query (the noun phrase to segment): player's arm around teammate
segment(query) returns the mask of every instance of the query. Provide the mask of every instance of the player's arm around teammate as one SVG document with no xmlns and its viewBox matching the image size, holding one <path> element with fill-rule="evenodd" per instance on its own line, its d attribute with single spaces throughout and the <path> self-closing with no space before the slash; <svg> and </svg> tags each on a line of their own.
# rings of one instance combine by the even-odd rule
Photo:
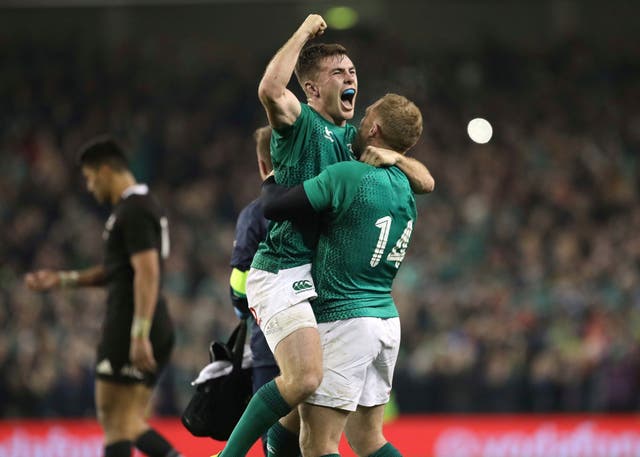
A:
<svg viewBox="0 0 640 457">
<path fill-rule="evenodd" d="M 314 279 L 321 285 L 314 308 L 323 345 L 324 376 L 321 385 L 299 408 L 302 420 L 301 445 L 304 457 L 337 456 L 341 434 L 345 430 L 350 445 L 359 456 L 378 457 L 400 457 L 400 453 L 384 436 L 382 427 L 385 404 L 389 401 L 393 374 L 400 343 L 400 325 L 397 310 L 390 293 L 393 279 L 404 257 L 416 216 L 415 203 L 408 181 L 397 169 L 376 169 L 358 162 L 343 162 L 329 166 L 320 175 L 292 188 L 279 187 L 272 178 L 266 180 L 263 186 L 264 215 L 277 220 L 303 217 L 314 212 L 326 212 L 327 229 L 320 237 L 314 261 Z M 359 150 L 372 146 L 405 152 L 416 143 L 422 132 L 422 116 L 418 108 L 406 98 L 393 94 L 388 94 L 368 108 L 358 133 Z M 409 134 L 393 131 L 394 124 L 404 125 Z M 380 227 L 383 222 L 387 230 L 383 237 L 372 227 Z M 389 239 L 398 239 L 397 243 L 387 243 Z M 371 198 L 358 198 L 368 194 Z"/>
<path fill-rule="evenodd" d="M 389 149 L 372 146 L 367 146 L 362 153 L 359 160 L 377 167 L 381 167 L 396 166 L 403 171 L 409 180 L 413 192 L 417 194 L 423 194 L 432 192 L 435 187 L 435 181 L 427 167 L 419 161 L 413 158 Z"/>
</svg>

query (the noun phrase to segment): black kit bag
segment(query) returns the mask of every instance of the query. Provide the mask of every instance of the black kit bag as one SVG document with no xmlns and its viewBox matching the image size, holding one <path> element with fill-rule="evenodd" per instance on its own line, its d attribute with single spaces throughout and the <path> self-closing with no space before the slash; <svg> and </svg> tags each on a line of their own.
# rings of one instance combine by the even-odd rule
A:
<svg viewBox="0 0 640 457">
<path fill-rule="evenodd" d="M 245 410 L 252 395 L 252 385 L 251 368 L 243 369 L 242 364 L 243 354 L 247 331 L 247 324 L 246 319 L 242 319 L 229 338 L 228 343 L 212 342 L 209 350 L 211 362 L 226 360 L 232 362 L 232 370 L 229 374 L 210 379 L 198 385 L 194 394 L 182 415 L 181 422 L 192 435 L 199 437 L 209 437 L 219 441 L 226 441 Z"/>
</svg>

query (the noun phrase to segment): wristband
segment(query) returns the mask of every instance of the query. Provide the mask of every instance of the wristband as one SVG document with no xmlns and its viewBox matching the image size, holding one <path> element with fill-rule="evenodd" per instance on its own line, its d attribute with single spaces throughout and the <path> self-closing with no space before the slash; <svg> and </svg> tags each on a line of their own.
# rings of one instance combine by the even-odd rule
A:
<svg viewBox="0 0 640 457">
<path fill-rule="evenodd" d="M 59 272 L 59 281 L 60 287 L 64 288 L 69 287 L 74 287 L 78 284 L 79 276 L 79 272 L 74 270 L 70 271 L 63 271 Z"/>
<path fill-rule="evenodd" d="M 146 318 L 134 317 L 131 328 L 131 332 L 130 334 L 131 338 L 148 338 L 150 333 L 151 327 L 151 320 Z"/>
</svg>

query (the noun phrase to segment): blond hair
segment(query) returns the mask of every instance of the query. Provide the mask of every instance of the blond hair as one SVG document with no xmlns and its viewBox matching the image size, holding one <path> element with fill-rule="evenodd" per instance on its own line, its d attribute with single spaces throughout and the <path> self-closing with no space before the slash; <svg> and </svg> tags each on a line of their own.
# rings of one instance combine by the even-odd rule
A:
<svg viewBox="0 0 640 457">
<path fill-rule="evenodd" d="M 381 131 L 381 137 L 390 148 L 396 151 L 404 153 L 416 144 L 422 133 L 423 127 L 423 121 L 420 109 L 412 102 L 405 97 L 397 94 L 388 93 L 379 100 L 375 107 L 376 114 L 378 115 Z"/>
</svg>

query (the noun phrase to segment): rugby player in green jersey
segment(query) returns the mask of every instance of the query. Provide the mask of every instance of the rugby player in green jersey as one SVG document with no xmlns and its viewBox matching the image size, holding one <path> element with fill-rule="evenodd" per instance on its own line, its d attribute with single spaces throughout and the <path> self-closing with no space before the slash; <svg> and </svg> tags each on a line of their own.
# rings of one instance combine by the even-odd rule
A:
<svg viewBox="0 0 640 457">
<path fill-rule="evenodd" d="M 271 224 L 265 241 L 260 244 L 247 279 L 246 291 L 251 310 L 260 326 L 280 368 L 280 376 L 257 391 L 220 455 L 224 457 L 243 457 L 263 432 L 289 413 L 319 386 L 323 375 L 320 339 L 310 302 L 317 296 L 311 274 L 314 241 L 317 237 L 316 227 L 285 221 Z M 271 152 L 276 183 L 291 187 L 317 175 L 330 164 L 354 159 L 352 146 L 357 130 L 346 121 L 353 118 L 358 85 L 355 67 L 343 46 L 336 44 L 317 44 L 304 47 L 309 40 L 324 33 L 327 25 L 321 16 L 312 14 L 308 16 L 269 63 L 259 86 L 259 97 L 265 109 L 272 129 Z M 377 155 L 374 151 L 372 160 L 384 165 L 396 164 L 408 177 L 415 192 L 428 192 L 430 173 L 421 163 L 394 152 Z M 292 414 L 281 426 L 277 425 L 274 439 L 296 431 L 298 418 Z M 307 98 L 307 103 L 301 103 L 287 87 L 294 72 Z"/>
<path fill-rule="evenodd" d="M 318 297 L 312 303 L 323 348 L 324 375 L 319 388 L 300 405 L 302 424 L 300 441 L 304 456 L 337 456 L 340 438 L 345 426 L 349 443 L 359 456 L 396 457 L 402 455 L 385 438 L 382 432 L 384 406 L 389 401 L 393 374 L 400 343 L 400 324 L 397 310 L 391 295 L 392 282 L 404 258 L 416 218 L 415 200 L 406 176 L 396 167 L 376 168 L 362 162 L 350 161 L 331 165 L 318 176 L 292 188 L 277 185 L 273 177 L 264 181 L 262 198 L 265 217 L 274 220 L 313 219 L 316 214 L 323 214 L 323 223 L 313 261 L 312 275 L 318 290 Z M 422 117 L 419 109 L 404 97 L 388 93 L 368 108 L 358 134 L 357 149 L 374 146 L 405 152 L 416 143 L 422 131 Z"/>
</svg>

